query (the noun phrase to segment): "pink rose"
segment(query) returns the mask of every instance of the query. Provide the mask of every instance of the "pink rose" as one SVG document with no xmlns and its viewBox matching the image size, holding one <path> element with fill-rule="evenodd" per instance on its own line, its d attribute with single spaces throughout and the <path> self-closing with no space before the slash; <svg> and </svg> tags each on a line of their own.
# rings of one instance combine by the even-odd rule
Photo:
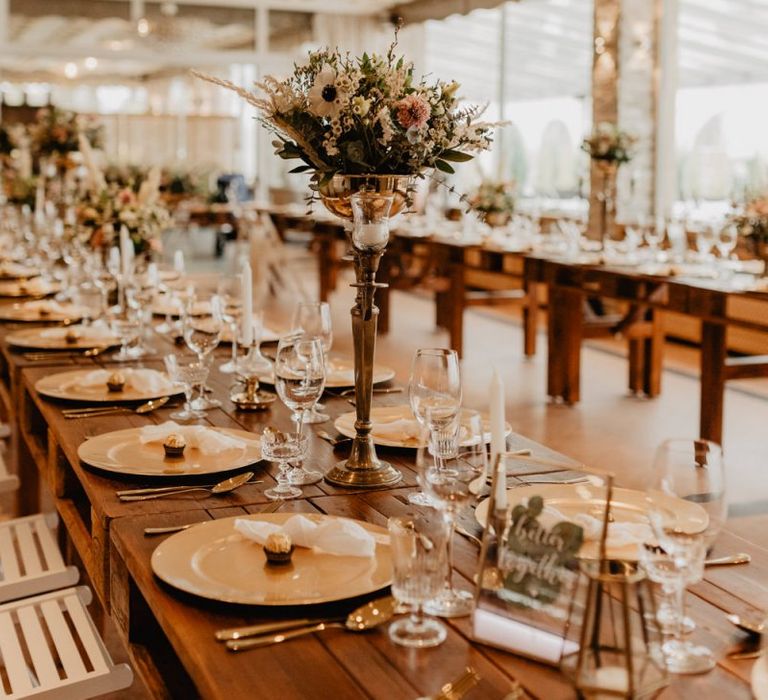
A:
<svg viewBox="0 0 768 700">
<path fill-rule="evenodd" d="M 431 114 L 431 109 L 429 104 L 423 96 L 416 94 L 412 94 L 405 97 L 395 104 L 397 122 L 405 129 L 415 128 L 418 129 L 426 125 Z"/>
</svg>

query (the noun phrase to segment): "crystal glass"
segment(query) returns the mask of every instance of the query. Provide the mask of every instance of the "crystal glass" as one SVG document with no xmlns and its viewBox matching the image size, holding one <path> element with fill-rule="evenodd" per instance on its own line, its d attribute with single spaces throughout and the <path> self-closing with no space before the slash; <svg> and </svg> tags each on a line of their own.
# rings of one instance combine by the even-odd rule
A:
<svg viewBox="0 0 768 700">
<path fill-rule="evenodd" d="M 328 302 L 299 302 L 294 309 L 291 328 L 296 332 L 300 332 L 309 337 L 316 337 L 320 339 L 325 357 L 326 373 L 330 369 L 329 353 L 332 345 L 333 335 L 330 308 Z M 319 404 L 315 404 L 310 411 L 304 414 L 304 423 L 321 423 L 329 420 L 330 416 L 319 411 Z"/>
<path fill-rule="evenodd" d="M 222 301 L 222 318 L 229 328 L 231 339 L 231 359 L 219 366 L 219 371 L 226 374 L 235 372 L 237 368 L 239 327 L 240 319 L 242 312 L 242 274 L 237 274 L 223 277 L 219 282 L 217 292 Z"/>
<path fill-rule="evenodd" d="M 660 247 L 663 243 L 666 237 L 665 221 L 662 221 L 650 223 L 643 228 L 643 236 L 645 241 L 649 248 L 649 255 L 653 261 L 658 260 Z"/>
<path fill-rule="evenodd" d="M 711 258 L 712 250 L 716 241 L 715 228 L 711 222 L 700 222 L 695 228 L 695 245 L 701 259 L 708 260 Z"/>
<path fill-rule="evenodd" d="M 166 309 L 165 320 L 154 328 L 159 334 L 169 334 L 172 336 L 182 335 L 181 326 L 181 319 L 183 315 L 185 307 L 181 290 L 175 288 L 169 285 L 163 285 L 158 300 Z"/>
<path fill-rule="evenodd" d="M 442 405 L 446 418 L 450 421 L 458 412 L 461 405 L 462 393 L 458 355 L 454 350 L 426 348 L 417 350 L 412 365 L 409 381 L 409 398 L 411 409 L 418 422 L 428 430 L 432 427 L 426 421 L 427 409 Z M 409 495 L 409 502 L 415 505 L 430 506 L 431 502 L 428 496 L 422 492 Z M 432 415 L 433 419 L 438 419 L 436 410 Z"/>
<path fill-rule="evenodd" d="M 452 541 L 456 520 L 461 510 L 470 505 L 474 498 L 470 485 L 487 471 L 487 455 L 481 418 L 479 412 L 464 410 L 460 416 L 455 416 L 451 422 L 442 424 L 440 430 L 431 430 L 429 450 L 435 459 L 418 472 L 419 482 L 442 515 L 446 529 L 446 555 L 447 567 L 445 579 L 440 593 L 426 604 L 426 612 L 441 617 L 457 617 L 471 614 L 474 596 L 471 591 L 456 589 L 453 584 L 452 569 Z"/>
<path fill-rule="evenodd" d="M 388 521 L 393 567 L 392 593 L 398 601 L 410 606 L 411 614 L 392 623 L 389 628 L 390 639 L 397 644 L 408 647 L 425 648 L 437 646 L 446 639 L 446 628 L 439 620 L 425 619 L 423 612 L 424 604 L 438 593 L 442 586 L 447 565 L 445 557 L 445 531 L 437 521 L 423 518 L 393 517 Z"/>
<path fill-rule="evenodd" d="M 249 374 L 263 377 L 270 376 L 273 372 L 273 363 L 261 353 L 261 343 L 263 335 L 263 311 L 254 312 L 253 319 L 253 335 L 250 347 L 246 347 L 245 343 L 239 333 L 238 336 L 238 344 L 245 349 L 245 354 L 241 356 L 239 354 L 236 362 L 236 372 L 243 375 Z"/>
<path fill-rule="evenodd" d="M 653 557 L 645 556 L 644 565 L 650 578 L 673 591 L 676 611 L 674 634 L 662 647 L 668 670 L 674 673 L 701 673 L 711 670 L 715 664 L 714 656 L 708 648 L 682 638 L 685 585 L 702 580 L 705 555 L 722 527 L 726 517 L 725 483 L 723 457 L 720 446 L 709 441 L 678 439 L 665 441 L 657 451 L 647 496 L 649 521 L 660 546 Z M 683 514 L 674 505 L 674 498 L 690 502 L 694 506 Z"/>
<path fill-rule="evenodd" d="M 172 413 L 169 418 L 177 421 L 186 422 L 205 417 L 205 412 L 201 410 L 195 410 L 192 406 L 192 398 L 196 389 L 201 394 L 209 372 L 207 367 L 197 362 L 180 363 L 175 355 L 167 355 L 164 359 L 166 370 L 171 380 L 182 385 L 185 397 L 185 402 L 183 410 Z"/>
<path fill-rule="evenodd" d="M 112 359 L 118 362 L 125 362 L 137 359 L 136 355 L 132 351 L 139 337 L 141 329 L 141 324 L 137 315 L 134 310 L 129 308 L 123 309 L 117 307 L 109 320 L 110 329 L 113 333 L 121 342 L 121 347 L 117 354 L 114 355 Z"/>
<path fill-rule="evenodd" d="M 359 250 L 374 252 L 383 251 L 389 241 L 389 217 L 395 195 L 386 195 L 381 193 L 365 191 L 361 191 L 351 196 L 351 205 L 354 221 L 351 236 L 354 247 Z"/>
<path fill-rule="evenodd" d="M 104 298 L 102 289 L 93 281 L 88 280 L 83 282 L 76 287 L 74 294 L 74 303 L 83 311 L 83 325 L 87 326 L 100 317 L 104 311 Z"/>
<path fill-rule="evenodd" d="M 139 322 L 139 331 L 137 343 L 131 350 L 134 357 L 139 358 L 151 353 L 153 351 L 145 345 L 144 341 L 147 329 L 150 321 L 152 301 L 156 290 L 151 286 L 146 286 L 138 276 L 133 278 L 133 283 L 125 286 L 125 296 L 126 304 L 134 313 Z"/>
<path fill-rule="evenodd" d="M 304 422 L 303 416 L 319 399 L 325 386 L 325 365 L 321 339 L 306 336 L 296 333 L 279 339 L 274 369 L 276 390 L 283 403 L 293 411 L 293 420 L 297 423 L 296 434 L 297 441 L 301 440 Z M 315 483 L 323 478 L 322 472 L 306 469 L 302 466 L 293 470 L 290 476 L 292 484 L 305 485 Z"/>
<path fill-rule="evenodd" d="M 715 245 L 718 251 L 721 261 L 721 276 L 727 279 L 732 275 L 733 269 L 728 266 L 728 261 L 738 242 L 739 230 L 738 225 L 732 221 L 726 223 L 718 229 Z"/>
<path fill-rule="evenodd" d="M 196 355 L 200 364 L 207 366 L 210 356 L 220 342 L 224 324 L 221 299 L 216 295 L 195 294 L 189 298 L 182 320 L 182 324 L 184 339 L 187 345 Z M 206 410 L 220 406 L 221 402 L 217 399 L 210 399 L 205 395 L 206 391 L 205 386 L 203 393 L 193 401 L 193 407 L 198 410 Z"/>
<path fill-rule="evenodd" d="M 265 496 L 272 500 L 291 499 L 300 497 L 302 493 L 300 489 L 295 486 L 291 476 L 293 469 L 290 465 L 291 461 L 302 459 L 307 451 L 307 438 L 295 434 L 293 435 L 277 434 L 272 431 L 265 430 L 261 436 L 262 458 L 279 464 L 279 472 L 276 478 L 277 486 L 264 491 Z"/>
</svg>

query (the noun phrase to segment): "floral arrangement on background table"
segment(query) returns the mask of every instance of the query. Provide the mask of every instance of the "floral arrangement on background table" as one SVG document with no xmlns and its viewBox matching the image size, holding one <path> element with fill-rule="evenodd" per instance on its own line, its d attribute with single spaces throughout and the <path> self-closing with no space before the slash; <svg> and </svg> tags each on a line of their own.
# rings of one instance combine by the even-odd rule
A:
<svg viewBox="0 0 768 700">
<path fill-rule="evenodd" d="M 484 181 L 469 198 L 468 203 L 472 210 L 482 213 L 485 221 L 492 226 L 506 225 L 515 208 L 515 184 L 511 182 Z"/>
<path fill-rule="evenodd" d="M 253 93 L 230 82 L 194 71 L 199 78 L 234 91 L 260 112 L 261 123 L 275 135 L 275 153 L 282 159 L 300 161 L 291 172 L 310 174 L 310 199 L 319 198 L 331 213 L 355 222 L 349 236 L 355 260 L 357 299 L 351 312 L 355 355 L 356 433 L 349 458 L 326 473 L 326 481 L 343 486 L 372 487 L 396 483 L 402 478 L 399 471 L 377 457 L 370 433 L 373 362 L 378 311 L 374 304 L 376 270 L 389 238 L 389 218 L 408 206 L 414 179 L 434 169 L 453 174 L 453 164 L 467 161 L 491 146 L 493 123 L 480 121 L 481 107 L 461 105 L 456 82 L 416 80 L 412 63 L 396 55 L 397 34 L 386 55 L 366 54 L 356 58 L 332 48 L 310 52 L 306 63 L 295 66 L 291 75 L 283 80 L 267 76 Z"/>
<path fill-rule="evenodd" d="M 133 243 L 136 254 L 159 252 L 161 248 L 160 234 L 171 225 L 171 215 L 158 199 L 150 200 L 134 192 L 131 188 L 109 185 L 105 188 L 94 192 L 88 191 L 76 207 L 76 220 L 82 232 L 81 239 L 94 248 L 109 247 L 116 244 L 120 229 L 125 226 Z"/>
<path fill-rule="evenodd" d="M 600 122 L 594 129 L 591 135 L 583 140 L 581 148 L 587 153 L 602 175 L 602 185 L 596 196 L 601 205 L 600 220 L 600 231 L 603 249 L 613 223 L 615 200 L 616 173 L 620 166 L 631 161 L 634 147 L 637 142 L 637 138 L 628 132 L 621 130 L 616 123 Z"/>
<path fill-rule="evenodd" d="M 768 270 L 768 193 L 753 198 L 746 202 L 743 212 L 732 217 L 752 254 L 765 261 Z"/>
<path fill-rule="evenodd" d="M 29 126 L 32 151 L 36 158 L 56 158 L 64 160 L 68 154 L 80 150 L 80 134 L 84 135 L 93 148 L 101 148 L 103 141 L 103 128 L 95 118 L 52 107 L 47 107 L 38 110 L 35 122 Z"/>
<path fill-rule="evenodd" d="M 594 160 L 612 164 L 619 165 L 629 162 L 633 156 L 633 150 L 637 142 L 637 138 L 628 132 L 621 130 L 616 124 L 608 122 L 601 122 L 595 128 L 591 135 L 583 140 L 581 148 Z"/>
</svg>

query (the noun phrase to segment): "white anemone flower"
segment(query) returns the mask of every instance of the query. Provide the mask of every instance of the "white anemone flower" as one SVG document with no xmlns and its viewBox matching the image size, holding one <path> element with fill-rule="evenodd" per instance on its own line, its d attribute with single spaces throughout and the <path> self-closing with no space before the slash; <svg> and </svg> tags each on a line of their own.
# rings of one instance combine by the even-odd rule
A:
<svg viewBox="0 0 768 700">
<path fill-rule="evenodd" d="M 348 100 L 348 93 L 338 84 L 337 73 L 332 67 L 326 66 L 317 75 L 312 87 L 309 91 L 308 96 L 310 111 L 318 117 L 333 118 L 337 117 Z"/>
</svg>

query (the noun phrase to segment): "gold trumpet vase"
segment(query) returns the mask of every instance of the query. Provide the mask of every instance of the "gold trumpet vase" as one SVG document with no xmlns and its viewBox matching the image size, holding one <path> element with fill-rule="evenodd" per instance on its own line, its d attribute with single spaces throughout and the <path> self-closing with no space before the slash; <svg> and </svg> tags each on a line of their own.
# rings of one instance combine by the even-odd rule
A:
<svg viewBox="0 0 768 700">
<path fill-rule="evenodd" d="M 353 285 L 357 290 L 355 303 L 351 310 L 354 351 L 354 369 L 356 406 L 355 434 L 349 458 L 336 464 L 326 475 L 326 480 L 337 485 L 353 487 L 376 487 L 397 483 L 402 477 L 401 473 L 390 464 L 378 458 L 370 432 L 372 424 L 370 418 L 377 323 L 379 311 L 373 302 L 376 288 L 387 286 L 375 281 L 380 261 L 389 239 L 389 219 L 405 208 L 413 177 L 396 175 L 337 175 L 318 189 L 321 200 L 330 212 L 352 223 L 349 239 L 353 255 L 356 280 Z"/>
</svg>

